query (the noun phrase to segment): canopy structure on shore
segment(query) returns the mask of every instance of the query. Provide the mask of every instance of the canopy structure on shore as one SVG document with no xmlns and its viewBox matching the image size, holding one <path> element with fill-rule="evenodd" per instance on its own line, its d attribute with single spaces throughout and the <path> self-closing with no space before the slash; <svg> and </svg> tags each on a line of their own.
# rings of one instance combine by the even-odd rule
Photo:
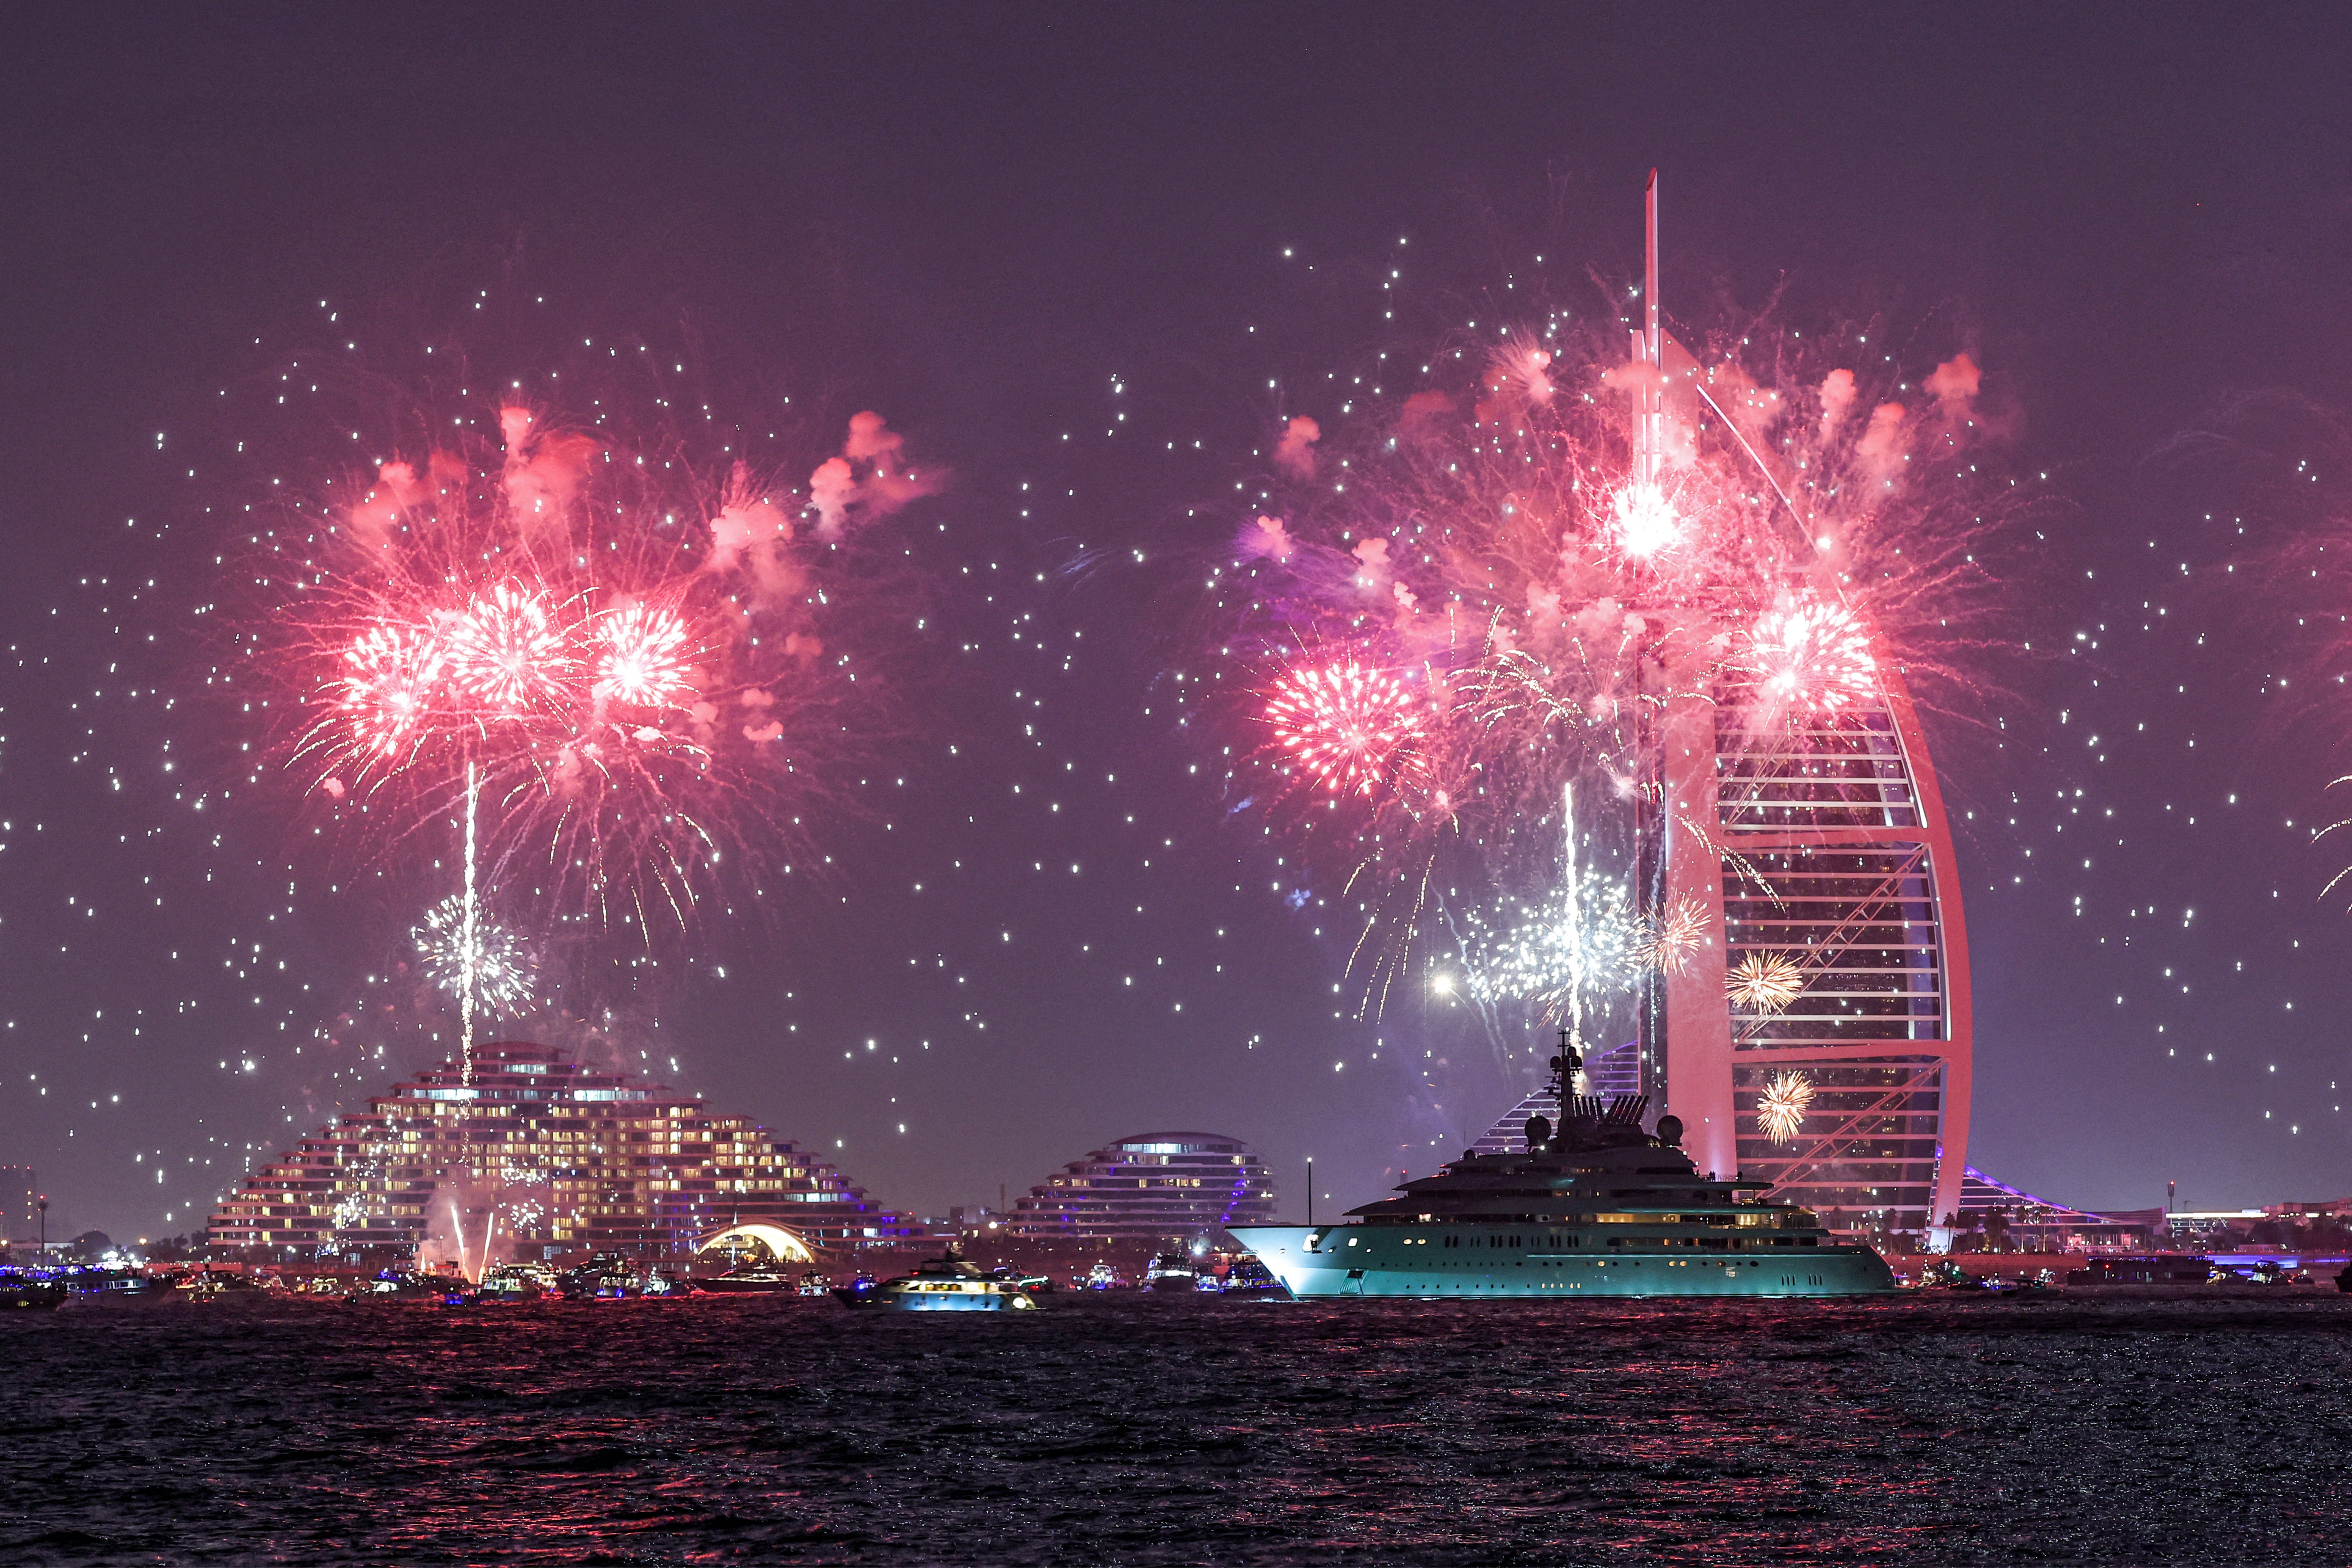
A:
<svg viewBox="0 0 2352 1568">
<path fill-rule="evenodd" d="M 757 1223 L 734 1225 L 709 1235 L 697 1242 L 697 1253 L 754 1243 L 764 1247 L 772 1258 L 779 1261 L 814 1262 L 814 1254 L 797 1234 L 774 1225 Z"/>
</svg>

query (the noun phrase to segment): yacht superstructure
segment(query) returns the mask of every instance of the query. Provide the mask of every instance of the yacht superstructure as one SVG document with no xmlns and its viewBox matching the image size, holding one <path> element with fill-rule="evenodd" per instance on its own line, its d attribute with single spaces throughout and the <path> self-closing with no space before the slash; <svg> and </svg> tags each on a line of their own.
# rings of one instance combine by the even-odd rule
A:
<svg viewBox="0 0 2352 1568">
<path fill-rule="evenodd" d="M 1645 1096 L 1568 1094 L 1557 1130 L 1541 1115 L 1528 1118 L 1523 1152 L 1465 1155 L 1435 1175 L 1406 1181 L 1394 1197 L 1351 1209 L 1347 1223 L 1317 1226 L 1249 1226 L 1230 1229 L 1297 1296 L 1458 1298 L 1637 1296 L 1822 1296 L 1876 1293 L 1895 1288 L 1891 1269 L 1869 1247 L 1840 1243 L 1809 1209 L 1759 1198 L 1767 1182 L 1703 1176 L 1680 1146 L 1682 1124 L 1670 1114 L 1644 1131 Z M 1565 1079 L 1581 1065 L 1564 1041 L 1553 1066 Z"/>
</svg>

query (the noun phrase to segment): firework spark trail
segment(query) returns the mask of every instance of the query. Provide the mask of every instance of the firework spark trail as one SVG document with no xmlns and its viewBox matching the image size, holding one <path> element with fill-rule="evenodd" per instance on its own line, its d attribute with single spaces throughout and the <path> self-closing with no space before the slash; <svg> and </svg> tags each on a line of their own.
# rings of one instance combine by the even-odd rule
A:
<svg viewBox="0 0 2352 1568">
<path fill-rule="evenodd" d="M 1562 790 L 1563 823 L 1557 877 L 1542 900 L 1531 903 L 1507 898 L 1489 910 L 1463 910 L 1460 952 L 1472 995 L 1484 1003 L 1523 1002 L 1536 1005 L 1542 1023 L 1566 1022 L 1580 1053 L 1588 1012 L 1605 995 L 1624 990 L 1638 972 L 1636 927 L 1622 882 L 1586 872 L 1579 849 L 1580 831 L 1571 787 Z"/>
<path fill-rule="evenodd" d="M 1578 1056 L 1588 1056 L 1598 1043 L 1592 1025 L 1600 1017 L 1632 1024 L 1622 1015 L 1649 976 L 1683 973 L 1712 935 L 1713 917 L 1699 900 L 1680 898 L 1645 917 L 1634 914 L 1627 879 L 1602 865 L 1605 857 L 1589 855 L 1590 827 L 1580 820 L 1573 784 L 1562 787 L 1562 841 L 1539 895 L 1502 897 L 1484 907 L 1457 900 L 1444 911 L 1467 985 L 1500 1063 L 1506 1065 L 1523 1027 L 1566 1027 Z"/>
<path fill-rule="evenodd" d="M 1588 957 L 1581 927 L 1582 893 L 1579 885 L 1576 823 L 1573 784 L 1563 784 L 1562 799 L 1563 830 L 1563 905 L 1569 915 L 1568 939 L 1570 953 L 1569 1000 L 1571 1055 L 1580 1060 L 1585 1054 L 1584 1016 Z"/>
<path fill-rule="evenodd" d="M 2244 627 L 2246 654 L 2259 658 L 2264 701 L 2254 734 L 2260 741 L 2326 758 L 2336 775 L 2326 778 L 2324 799 L 2352 780 L 2342 769 L 2347 730 L 2343 697 L 2352 649 L 2347 605 L 2352 599 L 2352 413 L 2290 393 L 2272 390 L 2234 396 L 2211 413 L 2203 428 L 2179 442 L 2210 479 L 2226 471 L 2234 513 L 2222 558 L 2199 569 L 2225 571 L 2233 582 L 2260 584 L 2260 591 L 2244 604 L 2260 608 Z M 2334 850 L 2334 865 L 2315 897 L 2328 902 L 2342 891 L 2352 872 L 2345 844 L 2352 818 L 2339 816 L 2313 826 L 2309 842 Z M 2313 807 L 2323 815 L 2342 809 L 2330 804 Z M 2178 568 L 2185 578 L 2192 570 L 2186 557 Z"/>
<path fill-rule="evenodd" d="M 467 1244 L 463 1226 L 463 1217 L 457 1200 L 454 1196 L 448 1201 L 451 1223 L 457 1243 L 459 1253 L 459 1271 L 461 1275 L 470 1279 L 467 1268 Z"/>
<path fill-rule="evenodd" d="M 474 1021 L 482 949 L 477 891 L 478 778 L 477 765 L 470 758 L 467 765 L 462 922 L 460 945 L 463 1085 L 471 1088 Z"/>
</svg>

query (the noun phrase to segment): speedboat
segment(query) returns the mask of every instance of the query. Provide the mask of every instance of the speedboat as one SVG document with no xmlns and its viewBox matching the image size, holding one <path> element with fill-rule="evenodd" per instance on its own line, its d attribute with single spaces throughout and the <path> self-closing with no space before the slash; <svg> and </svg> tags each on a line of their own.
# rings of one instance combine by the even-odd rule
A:
<svg viewBox="0 0 2352 1568">
<path fill-rule="evenodd" d="M 646 1271 L 640 1285 L 640 1294 L 646 1298 L 683 1300 L 696 1292 L 693 1281 L 671 1268 L 658 1266 Z"/>
<path fill-rule="evenodd" d="M 2248 1283 L 2259 1285 L 2289 1285 L 2308 1283 L 2308 1276 L 2302 1270 L 2288 1268 L 2274 1259 L 2264 1259 L 2253 1263 L 2233 1265 L 2227 1261 L 2216 1259 L 2210 1269 L 2209 1279 L 2211 1283 Z"/>
<path fill-rule="evenodd" d="M 1043 1272 L 1026 1272 L 1006 1266 L 988 1270 L 988 1277 L 1030 1294 L 1053 1291 L 1056 1289 L 1050 1275 Z"/>
<path fill-rule="evenodd" d="M 795 1279 L 762 1255 L 756 1261 L 747 1258 L 722 1275 L 699 1280 L 698 1288 L 706 1292 L 719 1294 L 782 1294 L 797 1290 L 805 1294 L 804 1276 Z"/>
<path fill-rule="evenodd" d="M 1097 1291 L 1130 1289 L 1130 1283 L 1116 1267 L 1106 1261 L 1095 1265 L 1083 1280 L 1073 1281 L 1076 1289 Z"/>
<path fill-rule="evenodd" d="M 179 1299 L 186 1301 L 212 1303 L 228 1300 L 263 1300 L 272 1293 L 283 1295 L 282 1288 L 275 1279 L 258 1281 L 240 1274 L 215 1270 L 208 1268 L 177 1279 L 172 1288 Z"/>
<path fill-rule="evenodd" d="M 960 1257 L 951 1246 L 942 1257 L 919 1264 L 913 1273 L 877 1282 L 861 1279 L 850 1287 L 832 1290 L 835 1297 L 853 1308 L 892 1308 L 909 1310 L 1034 1310 L 1038 1304 L 1026 1289 L 1009 1280 L 994 1278 Z"/>
<path fill-rule="evenodd" d="M 614 1300 L 643 1295 L 643 1284 L 635 1268 L 617 1253 L 599 1253 L 586 1264 L 565 1272 L 559 1279 L 559 1289 L 566 1300 Z"/>
<path fill-rule="evenodd" d="M 495 1266 L 485 1273 L 474 1296 L 476 1302 L 486 1304 L 517 1304 L 536 1301 L 552 1293 L 553 1279 L 543 1269 L 530 1265 L 509 1263 Z"/>
<path fill-rule="evenodd" d="M 461 1304 L 465 1299 L 465 1283 L 460 1279 L 437 1278 L 411 1271 L 385 1268 L 366 1287 L 348 1292 L 343 1299 L 346 1303 L 373 1304 Z"/>
</svg>

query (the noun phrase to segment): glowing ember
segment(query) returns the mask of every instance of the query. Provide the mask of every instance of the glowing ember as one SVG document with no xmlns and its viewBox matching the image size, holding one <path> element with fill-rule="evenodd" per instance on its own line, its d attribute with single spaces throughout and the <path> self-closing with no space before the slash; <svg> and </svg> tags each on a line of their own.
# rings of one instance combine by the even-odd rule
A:
<svg viewBox="0 0 2352 1568">
<path fill-rule="evenodd" d="M 1758 1119 L 1760 1130 L 1772 1142 L 1785 1144 L 1795 1140 L 1814 1095 L 1814 1087 L 1802 1071 L 1779 1072 L 1769 1081 L 1758 1102 Z"/>
<path fill-rule="evenodd" d="M 1265 715 L 1281 746 L 1334 794 L 1370 795 L 1429 721 L 1427 710 L 1396 677 L 1349 661 L 1321 668 L 1294 668 L 1284 674 L 1267 702 Z"/>
<path fill-rule="evenodd" d="M 1877 677 L 1866 631 L 1851 611 L 1837 603 L 1781 604 L 1758 619 L 1750 634 L 1748 662 L 1759 692 L 1772 709 L 1820 715 L 1849 710 L 1870 701 L 1877 692 Z"/>
<path fill-rule="evenodd" d="M 1804 991 L 1803 971 L 1786 954 L 1749 952 L 1726 974 L 1726 995 L 1734 1006 L 1756 1014 L 1780 1014 Z"/>
</svg>

